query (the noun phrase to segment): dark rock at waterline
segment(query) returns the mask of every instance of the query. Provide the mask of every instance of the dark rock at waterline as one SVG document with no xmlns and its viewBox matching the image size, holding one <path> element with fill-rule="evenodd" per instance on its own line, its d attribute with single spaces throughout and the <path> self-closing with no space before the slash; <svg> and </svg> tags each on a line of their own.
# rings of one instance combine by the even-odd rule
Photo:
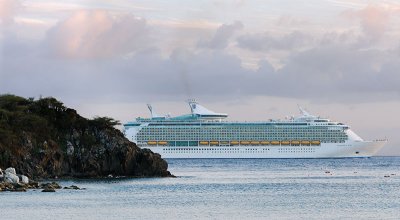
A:
<svg viewBox="0 0 400 220">
<path fill-rule="evenodd" d="M 41 191 L 44 192 L 56 192 L 55 189 L 51 188 L 45 188 Z"/>
<path fill-rule="evenodd" d="M 40 187 L 44 189 L 49 189 L 47 188 L 56 189 L 60 189 L 62 188 L 59 184 L 55 182 L 50 182 L 52 183 L 46 183 L 40 184 Z"/>
<path fill-rule="evenodd" d="M 168 164 L 160 156 L 147 149 L 141 149 L 126 139 L 122 133 L 113 127 L 119 123 L 110 118 L 97 118 L 90 120 L 82 117 L 74 110 L 66 107 L 60 102 L 53 98 L 43 98 L 38 100 L 28 99 L 11 95 L 0 95 L 0 167 L 14 167 L 21 173 L 25 174 L 31 179 L 42 179 L 60 177 L 79 177 L 83 178 L 104 177 L 110 174 L 114 176 L 155 177 L 165 177 L 172 176 L 168 170 Z"/>
<path fill-rule="evenodd" d="M 73 185 L 72 185 L 68 187 L 64 187 L 63 189 L 68 189 L 78 190 L 82 189 L 77 186 Z"/>
<path fill-rule="evenodd" d="M 29 181 L 29 187 L 32 188 L 39 188 L 40 186 L 39 182 L 33 181 Z"/>
<path fill-rule="evenodd" d="M 22 183 L 18 183 L 0 182 L 0 192 L 4 191 L 7 192 L 25 192 L 28 190 L 42 189 L 42 192 L 56 192 L 56 190 L 61 189 L 62 189 L 62 186 L 55 182 L 48 183 L 44 183 L 40 184 L 32 181 L 33 182 L 27 183 L 29 184 Z M 69 187 L 64 187 L 64 189 L 73 189 L 78 190 L 82 189 L 86 189 L 73 185 Z"/>
</svg>

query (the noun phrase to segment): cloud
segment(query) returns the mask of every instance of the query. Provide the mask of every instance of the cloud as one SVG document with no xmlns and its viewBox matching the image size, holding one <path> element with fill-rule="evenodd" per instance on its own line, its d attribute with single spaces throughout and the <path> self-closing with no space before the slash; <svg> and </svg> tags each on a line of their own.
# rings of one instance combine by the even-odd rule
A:
<svg viewBox="0 0 400 220">
<path fill-rule="evenodd" d="M 76 12 L 66 20 L 60 22 L 48 32 L 48 37 L 45 41 L 49 43 L 49 46 L 58 56 L 72 58 L 102 58 L 128 54 L 144 48 L 149 45 L 148 34 L 149 30 L 144 19 L 139 18 L 129 14 L 115 16 L 111 16 L 108 12 L 100 10 L 82 10 Z"/>
<path fill-rule="evenodd" d="M 318 44 L 335 43 L 339 45 L 345 45 L 352 46 L 356 49 L 362 48 L 366 49 L 379 47 L 383 45 L 387 48 L 393 45 L 393 42 L 398 42 L 397 36 L 398 32 L 396 25 L 400 19 L 400 5 L 393 3 L 391 4 L 382 4 L 368 5 L 365 7 L 357 10 L 355 9 L 346 10 L 340 13 L 341 17 L 346 19 L 346 24 L 343 26 L 334 26 L 338 24 L 332 24 L 332 27 L 325 27 L 315 31 L 309 27 L 310 21 L 301 18 L 297 16 L 280 16 L 277 20 L 276 25 L 278 30 L 284 29 L 289 30 L 297 27 L 297 30 L 280 34 L 276 31 L 247 33 L 242 35 L 237 38 L 238 47 L 251 51 L 256 52 L 287 51 L 292 52 L 308 49 L 319 46 Z M 349 25 L 349 21 L 356 21 L 359 26 L 359 30 Z"/>
<path fill-rule="evenodd" d="M 234 33 L 244 26 L 239 22 L 221 25 L 210 39 L 198 43 L 199 48 L 173 49 L 171 54 L 164 54 L 160 48 L 152 48 L 151 38 L 154 33 L 145 20 L 129 14 L 113 14 L 100 10 L 79 10 L 50 29 L 42 42 L 22 42 L 9 36 L 5 37 L 3 49 L 2 66 L 0 92 L 20 92 L 28 96 L 38 94 L 70 97 L 91 100 L 109 98 L 135 102 L 153 97 L 161 97 L 165 100 L 180 100 L 191 97 L 205 97 L 216 100 L 227 100 L 233 97 L 245 98 L 255 96 L 271 96 L 307 99 L 319 102 L 329 100 L 336 102 L 365 102 L 377 100 L 397 100 L 400 92 L 398 87 L 400 80 L 396 70 L 400 68 L 398 51 L 392 50 L 359 49 L 352 47 L 353 34 L 349 32 L 340 33 L 334 32 L 327 33 L 318 39 L 302 32 L 296 31 L 280 36 L 267 33 L 242 35 L 237 40 L 238 46 L 247 50 L 263 53 L 273 50 L 288 50 L 292 51 L 283 61 L 279 68 L 274 68 L 267 58 L 261 59 L 258 70 L 243 69 L 241 59 L 225 50 Z M 211 48 L 217 50 L 202 50 L 202 48 Z M 163 37 L 157 36 L 159 40 Z"/>
<path fill-rule="evenodd" d="M 299 31 L 294 31 L 290 33 L 282 36 L 275 36 L 270 33 L 264 33 L 246 34 L 238 37 L 237 41 L 239 47 L 250 50 L 255 51 L 259 51 L 282 50 L 290 50 L 299 49 L 310 44 L 313 40 L 312 37 Z"/>
<path fill-rule="evenodd" d="M 359 20 L 361 28 L 363 32 L 365 39 L 371 42 L 380 40 L 385 33 L 389 24 L 392 14 L 395 10 L 390 7 L 386 7 L 378 5 L 370 5 L 360 10 L 347 10 L 342 13 L 347 18 L 354 20 Z"/>
<path fill-rule="evenodd" d="M 276 24 L 281 27 L 283 26 L 290 27 L 299 27 L 304 26 L 310 23 L 309 22 L 307 19 L 295 17 L 296 16 L 284 15 L 286 16 L 281 16 L 277 19 Z"/>
<path fill-rule="evenodd" d="M 240 98 L 246 99 L 253 96 L 269 96 L 308 99 L 318 102 L 352 102 L 356 103 L 386 100 L 398 100 L 400 93 L 400 77 L 397 70 L 400 69 L 400 58 L 395 51 L 361 50 L 355 50 L 349 47 L 333 45 L 310 49 L 291 55 L 280 69 L 274 69 L 267 60 L 262 60 L 257 71 L 245 69 L 241 66 L 241 60 L 235 56 L 219 50 L 207 50 L 200 52 L 195 52 L 188 50 L 176 50 L 168 57 L 163 57 L 158 50 L 139 51 L 131 57 L 114 57 L 101 60 L 63 59 L 47 57 L 46 53 L 37 52 L 46 50 L 45 45 L 29 46 L 14 41 L 6 43 L 7 47 L 3 48 L 5 54 L 1 76 L 0 87 L 0 93 L 13 92 L 27 96 L 42 94 L 83 100 L 97 100 L 103 102 L 122 100 L 129 102 L 137 102 L 146 101 L 155 97 L 161 100 L 182 100 L 192 97 L 208 100 L 228 100 Z"/>
<path fill-rule="evenodd" d="M 381 100 L 389 100 L 398 99 L 400 94 L 400 88 L 394 84 L 399 83 L 399 77 L 394 68 L 400 68 L 399 62 L 400 60 L 396 54 L 385 51 L 373 50 L 357 50 L 344 46 L 333 45 L 335 46 L 315 48 L 294 55 L 289 58 L 285 66 L 279 70 L 280 77 L 273 79 L 285 83 L 285 90 L 276 93 L 279 95 L 302 98 L 307 97 L 316 100 L 318 99 L 333 102 L 337 101 L 342 102 L 365 102 Z"/>
<path fill-rule="evenodd" d="M 340 32 L 336 31 L 332 31 L 324 33 L 320 36 L 318 40 L 318 44 L 314 46 L 330 46 L 334 45 L 345 46 L 349 46 L 357 44 L 359 39 L 357 35 L 352 31 L 344 31 Z"/>
<path fill-rule="evenodd" d="M 8 24 L 13 23 L 15 14 L 20 7 L 20 5 L 19 1 L 15 0 L 4 0 L 0 1 L 0 24 Z"/>
<path fill-rule="evenodd" d="M 235 32 L 243 28 L 243 24 L 241 22 L 237 21 L 232 24 L 224 24 L 219 27 L 214 35 L 211 39 L 207 40 L 200 41 L 198 44 L 198 47 L 214 49 L 222 49 L 226 48 L 228 44 L 228 40 L 232 37 Z"/>
</svg>

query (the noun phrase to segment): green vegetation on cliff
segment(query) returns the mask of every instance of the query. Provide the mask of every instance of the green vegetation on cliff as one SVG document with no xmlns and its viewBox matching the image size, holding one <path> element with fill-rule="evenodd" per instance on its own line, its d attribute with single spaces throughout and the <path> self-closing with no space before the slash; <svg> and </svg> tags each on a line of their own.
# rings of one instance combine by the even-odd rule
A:
<svg viewBox="0 0 400 220">
<path fill-rule="evenodd" d="M 13 167 L 34 178 L 63 177 L 69 176 L 74 177 L 95 177 L 106 176 L 110 174 L 124 176 L 171 176 L 167 169 L 167 164 L 158 154 L 154 154 L 150 150 L 138 148 L 135 144 L 128 141 L 119 130 L 114 128 L 119 122 L 107 117 L 98 117 L 91 120 L 81 116 L 73 109 L 65 107 L 62 102 L 50 97 L 37 100 L 31 98 L 27 99 L 13 95 L 0 95 L 0 168 Z"/>
</svg>

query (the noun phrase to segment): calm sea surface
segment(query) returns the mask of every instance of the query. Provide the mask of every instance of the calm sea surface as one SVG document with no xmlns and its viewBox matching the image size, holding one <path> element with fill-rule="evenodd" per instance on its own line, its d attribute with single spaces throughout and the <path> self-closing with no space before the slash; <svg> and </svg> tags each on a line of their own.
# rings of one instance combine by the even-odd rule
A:
<svg viewBox="0 0 400 220">
<path fill-rule="evenodd" d="M 88 189 L 79 191 L 67 190 L 59 190 L 55 193 L 43 193 L 39 191 L 31 191 L 24 193 L 16 193 L 6 192 L 0 193 L 0 219 L 164 219 L 360 219 L 400 219 L 400 157 L 376 157 L 361 159 L 202 159 L 168 160 L 171 172 L 179 178 L 162 178 L 60 181 L 63 186 L 74 184 Z"/>
</svg>

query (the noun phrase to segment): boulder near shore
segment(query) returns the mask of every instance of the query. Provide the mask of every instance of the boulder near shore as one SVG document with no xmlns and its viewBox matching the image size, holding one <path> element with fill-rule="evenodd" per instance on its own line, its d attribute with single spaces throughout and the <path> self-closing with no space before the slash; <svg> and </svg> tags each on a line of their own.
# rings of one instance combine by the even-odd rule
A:
<svg viewBox="0 0 400 220">
<path fill-rule="evenodd" d="M 55 192 L 59 189 L 81 190 L 86 188 L 79 188 L 78 186 L 72 185 L 68 187 L 63 187 L 56 182 L 40 183 L 29 179 L 26 175 L 16 174 L 15 168 L 10 167 L 3 171 L 0 167 L 0 192 L 6 191 L 13 192 L 25 192 L 30 189 L 41 189 L 42 192 Z"/>
<path fill-rule="evenodd" d="M 125 138 L 121 131 L 115 128 L 120 123 L 108 117 L 99 117 L 92 119 L 87 119 L 81 116 L 73 109 L 65 107 L 62 103 L 54 98 L 27 99 L 12 95 L 0 95 L 0 168 L 13 167 L 26 176 L 20 177 L 14 172 L 3 172 L 4 178 L 14 180 L 18 178 L 19 182 L 27 182 L 27 178 L 36 180 L 41 179 L 70 177 L 81 178 L 91 178 L 113 176 L 140 177 L 173 177 L 169 171 L 167 162 L 159 155 L 147 149 L 141 149 Z"/>
</svg>

